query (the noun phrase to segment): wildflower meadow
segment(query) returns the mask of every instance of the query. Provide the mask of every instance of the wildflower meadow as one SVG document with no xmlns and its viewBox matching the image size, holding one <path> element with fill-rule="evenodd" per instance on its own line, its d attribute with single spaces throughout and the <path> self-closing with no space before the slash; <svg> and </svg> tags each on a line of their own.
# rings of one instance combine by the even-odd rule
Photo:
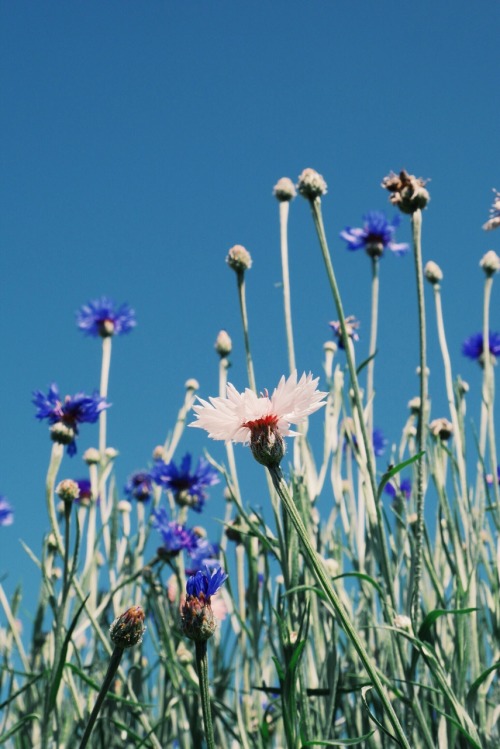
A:
<svg viewBox="0 0 500 749">
<path fill-rule="evenodd" d="M 108 445 L 107 426 L 114 416 L 109 381 L 113 348 L 140 323 L 140 311 L 102 295 L 76 310 L 76 329 L 103 349 L 99 389 L 66 394 L 56 379 L 32 393 L 33 417 L 40 421 L 40 449 L 47 449 L 46 520 L 38 547 L 22 545 L 40 585 L 29 625 L 20 621 L 22 585 L 9 597 L 0 584 L 0 743 L 17 749 L 82 747 L 177 747 L 181 749 L 294 749 L 325 746 L 398 747 L 421 749 L 496 749 L 500 744 L 500 478 L 495 413 L 495 367 L 500 348 L 494 284 L 500 258 L 493 249 L 478 255 L 471 283 L 483 288 L 482 329 L 465 335 L 461 354 L 475 362 L 481 396 L 479 413 L 466 413 L 470 385 L 456 374 L 457 356 L 448 349 L 442 300 L 447 272 L 433 261 L 421 240 L 426 214 L 434 209 L 427 181 L 402 170 L 381 180 L 388 211 L 360 210 L 360 224 L 331 237 L 322 212 L 329 199 L 326 179 L 308 167 L 296 181 L 281 177 L 274 188 L 282 268 L 283 318 L 274 325 L 285 336 L 287 356 L 278 382 L 262 384 L 253 362 L 252 309 L 260 297 L 251 280 L 252 253 L 240 244 L 220 251 L 234 280 L 240 313 L 238 336 L 246 365 L 246 382 L 230 381 L 233 340 L 224 329 L 215 336 L 213 363 L 219 374 L 219 392 L 207 392 L 198 380 L 189 379 L 165 443 L 152 445 L 148 465 L 125 467 L 127 482 L 118 482 L 119 445 Z M 379 275 L 382 262 L 413 262 L 418 316 L 414 337 L 418 387 L 401 418 L 400 437 L 391 443 L 379 426 L 383 419 L 377 408 L 377 382 L 391 363 L 378 355 Z M 288 218 L 291 205 L 311 214 L 310 230 L 322 258 L 336 313 L 323 349 L 302 373 L 296 366 L 294 328 L 301 325 L 301 306 L 293 304 L 289 277 Z M 360 357 L 360 324 L 352 310 L 344 310 L 341 279 L 335 273 L 335 253 L 364 252 L 372 281 L 357 291 L 372 298 L 364 354 Z M 244 450 L 252 452 L 255 476 L 263 476 L 264 496 L 255 497 L 239 479 L 238 462 Z M 446 411 L 433 413 L 429 371 L 445 385 Z M 15 522 L 16 497 L 0 497 L 0 533 Z M 224 495 L 225 514 L 207 531 L 207 507 L 214 492 Z M 493 205 L 483 229 L 490 231 L 500 227 L 500 193 L 495 192 Z M 439 339 L 440 359 L 428 361 L 426 340 L 431 330 Z M 196 428 L 205 436 L 201 454 L 194 454 L 189 444 Z M 411 228 L 411 243 L 398 242 L 397 232 L 404 221 Z M 95 446 L 80 450 L 82 433 L 94 434 Z"/>
</svg>

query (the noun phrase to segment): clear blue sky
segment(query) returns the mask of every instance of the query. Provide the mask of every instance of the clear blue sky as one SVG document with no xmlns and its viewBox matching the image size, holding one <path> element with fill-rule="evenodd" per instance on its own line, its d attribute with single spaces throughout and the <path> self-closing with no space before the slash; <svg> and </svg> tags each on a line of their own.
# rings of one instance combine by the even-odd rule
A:
<svg viewBox="0 0 500 749">
<path fill-rule="evenodd" d="M 18 544 L 21 537 L 38 552 L 45 527 L 44 480 L 50 448 L 46 427 L 35 421 L 30 392 L 56 380 L 64 393 L 98 387 L 100 343 L 82 337 L 75 328 L 74 311 L 85 301 L 105 293 L 136 308 L 139 325 L 131 335 L 115 341 L 110 385 L 109 442 L 120 451 L 116 477 L 121 487 L 130 472 L 146 464 L 155 445 L 162 442 L 178 411 L 186 378 L 197 377 L 203 397 L 217 392 L 217 360 L 212 347 L 219 328 L 227 328 L 235 343 L 231 379 L 239 389 L 246 384 L 235 280 L 224 261 L 228 248 L 240 242 L 253 254 L 254 266 L 247 276 L 250 329 L 259 388 L 273 387 L 287 367 L 283 331 L 277 205 L 270 192 L 280 176 L 296 177 L 304 167 L 313 167 L 325 176 L 330 188 L 322 206 L 346 311 L 365 321 L 359 357 L 368 346 L 369 261 L 364 255 L 347 253 L 337 233 L 347 224 L 357 225 L 368 209 L 390 209 L 380 181 L 390 170 L 403 168 L 430 179 L 432 201 L 424 216 L 424 259 L 438 261 L 446 275 L 443 290 L 449 342 L 456 366 L 478 397 L 478 368 L 460 358 L 461 339 L 480 328 L 482 283 L 478 262 L 487 249 L 500 249 L 500 232 L 482 233 L 494 187 L 500 188 L 499 3 L 441 0 L 367 2 L 274 0 L 270 2 L 88 2 L 4 0 L 0 4 L 1 153 L 2 231 L 0 310 L 1 371 L 0 410 L 2 417 L 0 493 L 6 494 L 17 512 L 15 526 L 0 529 L 0 574 L 10 570 L 6 587 L 33 576 L 33 567 Z M 406 403 L 416 392 L 417 339 L 412 259 L 387 257 L 382 261 L 380 338 L 375 421 L 396 441 L 407 415 Z M 321 374 L 322 346 L 335 316 L 307 204 L 299 198 L 292 204 L 290 224 L 291 280 L 299 368 Z M 432 305 L 428 306 L 433 416 L 444 400 Z M 201 433 L 190 431 L 179 448 L 197 453 L 209 444 Z M 78 457 L 63 464 L 62 476 L 84 475 L 84 467 Z M 97 442 L 96 429 L 83 426 L 79 450 Z M 214 491 L 210 515 L 223 515 L 221 494 Z M 500 329 L 498 294 L 494 299 L 493 328 Z M 409 241 L 409 225 L 405 219 L 397 239 Z M 251 457 L 239 448 L 238 459 L 250 466 Z"/>
</svg>

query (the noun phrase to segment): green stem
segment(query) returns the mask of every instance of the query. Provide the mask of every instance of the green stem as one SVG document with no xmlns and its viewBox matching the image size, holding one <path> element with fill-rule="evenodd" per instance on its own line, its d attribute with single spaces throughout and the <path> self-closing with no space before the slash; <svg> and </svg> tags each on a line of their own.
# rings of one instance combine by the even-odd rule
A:
<svg viewBox="0 0 500 749">
<path fill-rule="evenodd" d="M 85 731 L 78 749 L 83 749 L 87 746 L 90 736 L 104 700 L 117 671 L 124 651 L 122 647 L 115 647 L 111 656 L 110 662 L 94 707 L 88 721 Z"/>
<path fill-rule="evenodd" d="M 283 282 L 283 293 L 285 324 L 290 374 L 296 369 L 291 310 L 291 299 L 289 273 L 288 250 L 288 229 L 289 201 L 280 201 L 279 205 L 280 225 L 280 235 L 281 255 Z"/>
<path fill-rule="evenodd" d="M 237 280 L 238 292 L 243 328 L 246 357 L 247 370 L 250 387 L 254 392 L 257 392 L 254 370 L 249 341 L 248 322 L 246 303 L 245 284 L 244 271 L 242 271 L 237 273 Z"/>
<path fill-rule="evenodd" d="M 492 485 L 496 506 L 497 527 L 500 527 L 500 488 L 497 478 L 497 463 L 494 421 L 494 382 L 492 357 L 489 348 L 489 314 L 493 281 L 493 276 L 487 276 L 485 283 L 484 293 L 483 314 L 483 392 L 482 396 L 485 410 L 487 425 L 484 436 L 484 443 L 480 446 L 483 465 L 486 465 L 486 431 L 488 436 L 490 452 L 490 466 L 493 479 Z"/>
<path fill-rule="evenodd" d="M 196 663 L 199 680 L 199 684 L 205 734 L 207 745 L 207 749 L 216 749 L 211 711 L 209 687 L 207 647 L 206 641 L 197 642 L 196 643 Z"/>
<path fill-rule="evenodd" d="M 369 352 L 370 359 L 367 369 L 367 407 L 368 413 L 367 420 L 368 434 L 372 436 L 374 420 L 373 414 L 374 408 L 373 404 L 374 388 L 374 376 L 375 356 L 377 344 L 378 315 L 379 297 L 379 259 L 376 257 L 372 257 L 372 291 L 371 322 Z"/>
<path fill-rule="evenodd" d="M 422 453 L 425 449 L 427 406 L 427 378 L 425 310 L 423 274 L 421 246 L 421 235 L 422 215 L 419 208 L 412 215 L 412 231 L 417 289 L 419 324 L 420 370 L 420 408 L 417 429 L 417 450 Z M 425 460 L 423 455 L 417 462 L 417 490 L 416 507 L 417 517 L 415 533 L 415 553 L 413 573 L 413 589 L 411 593 L 411 612 L 414 631 L 418 631 L 421 617 L 420 604 L 421 595 L 420 590 L 422 574 L 422 564 L 424 521 L 425 478 Z"/>
<path fill-rule="evenodd" d="M 110 335 L 102 338 L 102 360 L 101 369 L 100 392 L 101 397 L 106 398 L 108 393 L 112 338 Z M 106 447 L 107 410 L 103 409 L 99 415 L 99 449 L 102 463 L 104 463 L 104 455 Z"/>
<path fill-rule="evenodd" d="M 391 723 L 400 745 L 406 749 L 411 748 L 387 693 L 377 672 L 376 666 L 368 654 L 338 595 L 332 585 L 330 577 L 323 561 L 315 549 L 291 497 L 279 466 L 268 468 L 275 488 L 291 521 L 295 528 L 302 544 L 307 559 L 330 604 L 331 604 L 344 631 L 351 642 L 368 674 Z"/>
</svg>

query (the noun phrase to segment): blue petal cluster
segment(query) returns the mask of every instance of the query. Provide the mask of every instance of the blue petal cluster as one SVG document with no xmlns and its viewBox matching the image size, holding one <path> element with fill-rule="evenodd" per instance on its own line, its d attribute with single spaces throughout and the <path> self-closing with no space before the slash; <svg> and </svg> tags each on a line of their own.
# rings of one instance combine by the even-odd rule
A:
<svg viewBox="0 0 500 749">
<path fill-rule="evenodd" d="M 179 467 L 172 461 L 168 464 L 163 461 L 157 461 L 151 471 L 153 480 L 165 488 L 173 492 L 175 499 L 179 504 L 187 505 L 197 512 L 201 512 L 204 502 L 207 497 L 206 489 L 220 481 L 217 471 L 211 467 L 207 460 L 201 457 L 198 461 L 196 468 L 191 472 L 192 457 L 188 452 L 183 458 Z"/>
<path fill-rule="evenodd" d="M 489 473 L 486 477 L 486 483 L 489 485 L 493 485 L 493 475 Z M 500 484 L 500 465 L 498 465 L 497 468 L 497 479 L 499 486 Z"/>
<path fill-rule="evenodd" d="M 186 585 L 186 590 L 188 595 L 198 598 L 208 599 L 218 591 L 229 576 L 219 567 L 212 570 L 207 568 L 200 570 L 194 575 L 188 578 Z"/>
<path fill-rule="evenodd" d="M 410 499 L 412 488 L 411 480 L 407 478 L 402 480 L 398 487 L 394 482 L 391 481 L 386 484 L 384 491 L 394 499 L 398 496 L 403 496 L 406 500 Z"/>
<path fill-rule="evenodd" d="M 198 537 L 194 531 L 179 524 L 174 521 L 170 521 L 168 514 L 164 508 L 160 508 L 152 512 L 152 524 L 159 532 L 162 538 L 163 544 L 162 550 L 169 555 L 174 555 L 183 550 L 190 552 L 195 551 L 198 543 Z"/>
<path fill-rule="evenodd" d="M 483 354 L 484 348 L 484 341 L 482 333 L 478 333 L 471 336 L 464 341 L 462 345 L 462 354 L 467 357 L 474 360 L 480 360 Z M 491 331 L 489 334 L 489 350 L 492 355 L 496 357 L 500 356 L 500 333 Z"/>
<path fill-rule="evenodd" d="M 87 504 L 92 500 L 92 495 L 91 484 L 90 480 L 85 478 L 86 479 L 77 479 L 75 480 L 79 488 L 80 492 L 78 499 L 76 500 L 78 503 Z"/>
<path fill-rule="evenodd" d="M 152 495 L 153 489 L 153 479 L 150 472 L 143 470 L 135 472 L 129 476 L 124 487 L 124 493 L 128 499 L 134 499 L 141 502 L 149 501 Z"/>
<path fill-rule="evenodd" d="M 13 510 L 6 497 L 0 494 L 0 526 L 8 526 L 12 524 L 14 520 L 14 514 Z"/>
<path fill-rule="evenodd" d="M 189 555 L 185 562 L 185 566 L 186 574 L 193 575 L 204 567 L 211 569 L 219 566 L 218 556 L 219 550 L 217 545 L 213 544 L 207 539 L 197 536 L 197 544 L 194 549 L 189 551 Z"/>
<path fill-rule="evenodd" d="M 364 224 L 362 228 L 354 228 L 348 227 L 340 233 L 341 237 L 346 240 L 348 250 L 353 251 L 364 249 L 369 255 L 377 257 L 381 256 L 384 250 L 388 249 L 396 255 L 401 256 L 405 254 L 409 251 L 409 245 L 405 243 L 397 243 L 393 241 L 396 227 L 400 224 L 400 217 L 396 214 L 390 223 L 383 212 L 375 211 L 371 211 L 363 216 Z"/>
<path fill-rule="evenodd" d="M 32 401 L 37 410 L 35 416 L 40 420 L 46 419 L 50 425 L 60 423 L 73 430 L 75 436 L 78 436 L 78 425 L 82 423 L 94 423 L 98 420 L 100 412 L 111 406 L 96 391 L 90 396 L 80 392 L 72 396 L 67 396 L 61 400 L 57 384 L 52 383 L 46 396 L 40 391 L 34 391 Z M 77 449 L 74 437 L 67 445 L 67 454 L 71 456 L 76 455 Z"/>
<path fill-rule="evenodd" d="M 78 328 L 83 331 L 86 335 L 106 337 L 128 333 L 136 326 L 136 322 L 135 311 L 125 303 L 118 308 L 110 298 L 103 296 L 101 298 L 95 299 L 84 305 L 77 311 L 76 315 Z"/>
<path fill-rule="evenodd" d="M 388 441 L 384 435 L 382 430 L 377 427 L 373 429 L 372 436 L 372 443 L 373 449 L 375 456 L 380 457 L 385 453 L 388 443 Z M 358 443 L 356 436 L 353 433 L 352 437 L 352 441 L 355 447 L 357 447 Z"/>
</svg>

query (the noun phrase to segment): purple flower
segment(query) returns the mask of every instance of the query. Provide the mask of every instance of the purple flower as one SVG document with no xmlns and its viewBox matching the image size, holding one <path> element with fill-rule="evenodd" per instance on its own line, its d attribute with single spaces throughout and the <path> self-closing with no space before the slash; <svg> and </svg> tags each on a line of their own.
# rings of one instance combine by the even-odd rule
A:
<svg viewBox="0 0 500 749">
<path fill-rule="evenodd" d="M 163 544 L 160 551 L 169 556 L 175 556 L 183 549 L 189 552 L 194 551 L 198 542 L 198 537 L 194 531 L 173 521 L 170 521 L 168 514 L 164 508 L 160 508 L 152 512 L 152 524 L 159 532 L 162 538 Z"/>
<path fill-rule="evenodd" d="M 210 570 L 207 568 L 200 570 L 194 575 L 189 577 L 186 584 L 186 591 L 188 595 L 207 601 L 221 588 L 228 576 L 220 567 Z"/>
<path fill-rule="evenodd" d="M 412 489 L 411 480 L 407 478 L 402 480 L 398 487 L 393 481 L 388 482 L 383 490 L 394 499 L 398 496 L 401 496 L 408 500 L 410 499 Z"/>
<path fill-rule="evenodd" d="M 195 470 L 191 474 L 191 456 L 188 452 L 183 458 L 179 468 L 172 461 L 168 464 L 163 461 L 157 461 L 151 471 L 151 476 L 156 483 L 173 492 L 176 502 L 181 505 L 190 507 L 197 512 L 201 512 L 204 502 L 207 497 L 206 488 L 218 483 L 220 479 L 217 473 L 203 457 L 199 459 Z"/>
<path fill-rule="evenodd" d="M 92 300 L 87 304 L 83 305 L 76 313 L 77 325 L 86 335 L 106 337 L 128 333 L 136 326 L 135 311 L 125 303 L 117 308 L 112 300 L 107 297 L 103 296 L 101 298 Z"/>
<path fill-rule="evenodd" d="M 0 494 L 0 526 L 7 526 L 11 525 L 14 521 L 14 514 L 13 510 L 6 497 Z"/>
<path fill-rule="evenodd" d="M 47 419 L 48 423 L 52 426 L 51 433 L 54 441 L 67 445 L 67 453 L 71 456 L 75 455 L 77 451 L 75 437 L 79 434 L 78 425 L 82 423 L 94 423 L 98 420 L 100 412 L 111 406 L 96 391 L 90 396 L 80 392 L 73 396 L 66 396 L 62 402 L 56 383 L 52 383 L 46 396 L 40 391 L 33 391 L 33 403 L 37 409 L 35 416 L 40 420 Z"/>
<path fill-rule="evenodd" d="M 354 315 L 350 315 L 345 318 L 345 324 L 347 336 L 353 341 L 355 342 L 359 340 L 359 336 L 356 330 L 359 328 L 360 324 Z M 340 349 L 344 349 L 344 344 L 343 342 L 340 321 L 332 321 L 328 324 L 331 328 L 336 342 Z"/>
<path fill-rule="evenodd" d="M 381 429 L 377 427 L 373 429 L 372 436 L 372 444 L 374 453 L 376 457 L 380 457 L 384 454 L 388 444 L 388 441 L 385 437 Z M 352 433 L 352 442 L 355 448 L 358 443 L 356 436 Z"/>
<path fill-rule="evenodd" d="M 153 489 L 152 483 L 153 481 L 151 474 L 144 470 L 137 471 L 130 475 L 124 487 L 124 492 L 128 499 L 134 498 L 138 501 L 143 502 L 149 501 L 151 497 Z"/>
<path fill-rule="evenodd" d="M 351 251 L 363 249 L 372 257 L 378 257 L 382 256 L 385 249 L 389 250 L 399 257 L 405 254 L 409 251 L 409 245 L 405 243 L 396 243 L 393 241 L 396 227 L 400 224 L 400 218 L 397 214 L 390 223 L 383 212 L 375 211 L 371 211 L 363 216 L 364 224 L 362 228 L 354 228 L 348 227 L 340 233 L 340 236 L 347 241 L 347 249 Z"/>
<path fill-rule="evenodd" d="M 83 505 L 89 505 L 93 498 L 91 487 L 91 483 L 89 479 L 83 478 L 85 479 L 75 479 L 75 481 L 78 486 L 80 493 L 75 502 L 80 503 Z"/>
<path fill-rule="evenodd" d="M 484 346 L 483 333 L 478 333 L 471 336 L 464 341 L 462 345 L 462 354 L 468 358 L 482 362 Z M 491 331 L 489 334 L 489 348 L 490 354 L 496 357 L 500 356 L 500 333 Z"/>
</svg>

